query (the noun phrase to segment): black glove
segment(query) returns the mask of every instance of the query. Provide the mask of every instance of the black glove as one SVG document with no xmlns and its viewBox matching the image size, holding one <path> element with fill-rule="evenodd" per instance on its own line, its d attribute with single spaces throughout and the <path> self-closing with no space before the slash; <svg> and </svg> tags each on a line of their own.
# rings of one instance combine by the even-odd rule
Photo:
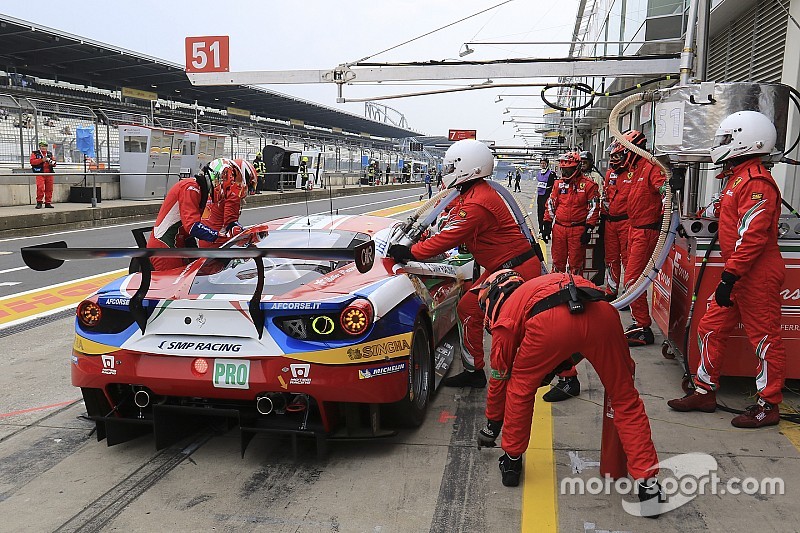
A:
<svg viewBox="0 0 800 533">
<path fill-rule="evenodd" d="M 480 430 L 477 439 L 479 449 L 480 447 L 496 447 L 496 440 L 500 433 L 503 422 L 490 420 L 487 419 L 487 423 L 485 427 Z"/>
<path fill-rule="evenodd" d="M 544 221 L 541 230 L 541 235 L 542 239 L 546 242 L 548 242 L 551 236 L 552 230 L 552 222 L 546 221 Z"/>
<path fill-rule="evenodd" d="M 413 255 L 409 246 L 397 244 L 392 244 L 389 248 L 386 254 L 399 262 L 403 262 L 411 261 L 416 259 Z"/>
<path fill-rule="evenodd" d="M 672 170 L 672 175 L 669 181 L 670 188 L 672 189 L 672 192 L 681 191 L 684 189 L 685 184 L 685 180 L 686 168 L 676 168 Z"/>
<path fill-rule="evenodd" d="M 590 243 L 593 229 L 593 226 L 589 226 L 587 225 L 584 232 L 580 237 L 580 243 L 585 246 L 589 244 Z"/>
<path fill-rule="evenodd" d="M 738 277 L 731 273 L 726 271 L 722 271 L 721 280 L 716 289 L 714 297 L 717 304 L 722 307 L 730 307 L 734 304 L 731 299 L 731 295 L 734 284 L 738 279 Z"/>
</svg>

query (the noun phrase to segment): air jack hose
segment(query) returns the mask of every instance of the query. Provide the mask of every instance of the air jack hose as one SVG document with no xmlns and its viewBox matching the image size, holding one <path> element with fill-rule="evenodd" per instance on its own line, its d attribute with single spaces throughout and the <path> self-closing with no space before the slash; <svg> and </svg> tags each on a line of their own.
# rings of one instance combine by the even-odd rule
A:
<svg viewBox="0 0 800 533">
<path fill-rule="evenodd" d="M 419 237 L 445 208 L 458 196 L 459 192 L 457 189 L 444 189 L 435 195 L 414 211 L 405 224 L 402 231 L 402 235 L 398 237 L 397 243 L 409 246 L 417 241 Z M 419 217 L 428 212 L 421 222 L 418 222 Z"/>
<path fill-rule="evenodd" d="M 640 276 L 632 285 L 628 285 L 625 293 L 611 303 L 617 309 L 623 308 L 647 290 L 648 285 L 655 277 L 666 259 L 675 237 L 679 217 L 673 211 L 672 192 L 669 183 L 672 174 L 670 169 L 651 154 L 643 149 L 636 146 L 624 138 L 617 125 L 620 112 L 631 104 L 647 99 L 653 101 L 657 99 L 658 93 L 646 92 L 635 94 L 627 97 L 622 100 L 614 107 L 609 116 L 609 127 L 611 135 L 622 145 L 637 155 L 660 167 L 666 175 L 665 184 L 665 191 L 664 212 L 658 241 L 652 255 Z"/>
</svg>

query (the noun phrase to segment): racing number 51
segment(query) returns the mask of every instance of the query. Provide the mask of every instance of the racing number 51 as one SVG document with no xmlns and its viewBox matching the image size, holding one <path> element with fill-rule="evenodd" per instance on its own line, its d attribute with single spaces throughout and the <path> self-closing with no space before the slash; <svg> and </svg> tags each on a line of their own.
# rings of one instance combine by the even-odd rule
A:
<svg viewBox="0 0 800 533">
<path fill-rule="evenodd" d="M 186 72 L 225 72 L 229 71 L 229 36 L 206 36 L 204 37 L 186 37 L 185 41 L 186 67 Z"/>
</svg>

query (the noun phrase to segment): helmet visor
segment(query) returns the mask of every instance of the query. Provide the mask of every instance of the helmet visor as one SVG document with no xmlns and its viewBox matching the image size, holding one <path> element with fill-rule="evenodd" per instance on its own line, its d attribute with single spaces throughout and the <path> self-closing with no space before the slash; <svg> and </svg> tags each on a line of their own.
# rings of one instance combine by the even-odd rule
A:
<svg viewBox="0 0 800 533">
<path fill-rule="evenodd" d="M 716 147 L 727 145 L 732 142 L 732 134 L 724 134 L 715 136 L 713 146 Z"/>
<path fill-rule="evenodd" d="M 446 176 L 454 173 L 455 171 L 455 164 L 451 162 L 445 162 L 443 166 L 442 172 L 444 176 Z"/>
</svg>

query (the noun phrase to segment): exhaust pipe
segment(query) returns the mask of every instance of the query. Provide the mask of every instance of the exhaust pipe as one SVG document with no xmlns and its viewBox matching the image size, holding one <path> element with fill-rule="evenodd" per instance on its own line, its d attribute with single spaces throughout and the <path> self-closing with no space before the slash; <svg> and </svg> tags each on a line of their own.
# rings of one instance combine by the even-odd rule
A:
<svg viewBox="0 0 800 533">
<path fill-rule="evenodd" d="M 259 413 L 263 415 L 268 415 L 273 412 L 274 406 L 272 399 L 268 396 L 261 396 L 256 398 L 256 408 Z"/>
<path fill-rule="evenodd" d="M 264 393 L 256 398 L 256 408 L 259 413 L 263 415 L 267 415 L 273 413 L 281 415 L 285 413 L 287 406 L 287 399 L 285 395 L 281 393 Z"/>
<path fill-rule="evenodd" d="M 134 402 L 137 407 L 142 408 L 147 407 L 150 403 L 151 399 L 150 395 L 147 391 L 143 390 L 137 390 L 134 395 Z"/>
</svg>

